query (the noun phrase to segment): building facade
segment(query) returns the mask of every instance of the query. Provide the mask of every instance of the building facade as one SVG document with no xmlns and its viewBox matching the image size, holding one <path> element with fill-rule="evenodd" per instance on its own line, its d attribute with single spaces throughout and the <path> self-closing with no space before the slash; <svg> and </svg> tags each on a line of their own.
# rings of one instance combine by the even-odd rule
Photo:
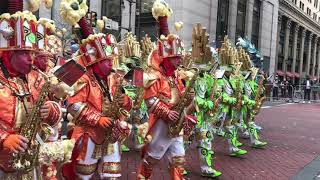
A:
<svg viewBox="0 0 320 180">
<path fill-rule="evenodd" d="M 278 24 L 277 54 L 276 63 L 277 69 L 276 73 L 281 76 L 293 78 L 296 84 L 301 82 L 308 76 L 314 80 L 319 80 L 320 70 L 320 44 L 319 40 L 320 36 L 320 2 L 317 0 L 280 0 Z"/>
<path fill-rule="evenodd" d="M 187 48 L 191 48 L 192 34 L 192 29 L 196 23 L 200 23 L 207 28 L 207 31 L 210 35 L 210 39 L 215 41 L 218 46 L 226 34 L 234 43 L 238 37 L 246 37 L 252 41 L 261 52 L 264 58 L 264 71 L 272 75 L 275 71 L 275 69 L 277 34 L 278 10 L 279 6 L 278 0 L 187 0 L 167 0 L 174 12 L 173 16 L 169 20 L 170 28 L 173 27 L 174 22 L 181 21 L 185 24 L 181 32 L 177 32 L 172 28 L 171 31 L 182 36 L 184 43 Z M 140 37 L 147 33 L 157 37 L 156 23 L 152 20 L 151 9 L 154 0 L 136 0 L 138 1 L 137 8 L 139 8 L 139 1 L 140 1 L 143 7 L 137 11 L 141 11 L 143 16 L 141 22 L 136 21 L 135 26 L 136 24 L 136 34 L 140 34 Z"/>
<path fill-rule="evenodd" d="M 215 41 L 218 47 L 226 34 L 234 43 L 238 37 L 246 37 L 251 40 L 260 51 L 264 58 L 264 71 L 272 75 L 278 68 L 276 59 L 278 59 L 277 52 L 277 45 L 279 41 L 277 28 L 279 23 L 278 22 L 279 0 L 187 0 L 167 0 L 174 12 L 173 16 L 169 20 L 169 26 L 172 27 L 174 22 L 181 21 L 184 23 L 183 28 L 180 32 L 175 32 L 174 27 L 170 29 L 172 33 L 176 33 L 182 36 L 186 48 L 190 48 L 192 39 L 192 29 L 196 23 L 200 23 L 205 27 L 210 35 L 210 40 Z M 89 5 L 90 11 L 97 12 L 99 18 L 106 16 L 115 21 L 119 22 L 120 29 L 116 32 L 109 32 L 122 37 L 127 31 L 132 31 L 140 38 L 147 34 L 155 41 L 158 35 L 157 23 L 152 16 L 151 10 L 154 0 L 89 0 Z M 53 0 L 54 4 L 51 10 L 45 9 L 42 4 L 39 14 L 40 17 L 45 17 L 55 19 L 59 24 L 59 12 L 58 14 L 60 0 Z"/>
</svg>

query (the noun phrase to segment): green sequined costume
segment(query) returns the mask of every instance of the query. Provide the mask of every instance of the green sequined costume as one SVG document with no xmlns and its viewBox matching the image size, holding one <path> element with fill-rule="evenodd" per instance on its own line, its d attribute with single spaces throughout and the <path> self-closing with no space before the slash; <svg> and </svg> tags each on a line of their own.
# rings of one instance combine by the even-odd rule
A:
<svg viewBox="0 0 320 180">
<path fill-rule="evenodd" d="M 212 88 L 215 80 L 208 74 L 204 73 L 202 77 L 200 77 L 196 80 L 194 90 L 195 88 L 195 94 L 196 116 L 198 121 L 196 129 L 196 138 L 198 143 L 198 147 L 197 145 L 200 161 L 200 165 L 202 176 L 211 177 L 216 177 L 221 175 L 221 172 L 218 171 L 214 169 L 213 170 L 212 157 L 214 153 L 212 149 L 212 142 L 214 138 L 212 130 L 213 117 L 210 113 L 214 108 L 214 103 L 211 98 L 212 92 L 216 90 Z"/>
<path fill-rule="evenodd" d="M 246 118 L 245 118 L 247 122 L 248 126 L 249 134 L 250 138 L 251 146 L 255 148 L 263 148 L 266 144 L 267 146 L 267 142 L 260 141 L 259 135 L 256 128 L 255 129 L 254 118 L 255 114 L 253 114 L 253 109 L 255 104 L 251 106 L 248 105 L 247 107 L 248 111 L 244 114 Z M 253 101 L 254 101 L 256 96 L 257 96 L 258 90 L 258 84 L 255 80 L 249 79 L 251 80 L 247 80 L 245 85 L 246 85 L 245 91 L 247 96 Z M 264 89 L 262 89 L 261 94 L 258 96 L 263 97 L 264 95 Z"/>
</svg>

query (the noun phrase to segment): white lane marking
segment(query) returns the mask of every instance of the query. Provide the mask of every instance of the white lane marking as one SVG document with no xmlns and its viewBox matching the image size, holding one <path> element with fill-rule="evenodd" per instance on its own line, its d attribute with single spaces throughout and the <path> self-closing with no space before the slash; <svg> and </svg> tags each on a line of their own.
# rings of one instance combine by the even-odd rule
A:
<svg viewBox="0 0 320 180">
<path fill-rule="evenodd" d="M 260 107 L 263 109 L 271 108 L 273 106 L 264 106 Z"/>
<path fill-rule="evenodd" d="M 296 104 L 298 103 L 283 103 L 285 104 L 280 104 L 272 106 L 263 106 L 260 108 L 265 109 L 276 107 L 289 105 Z"/>
</svg>

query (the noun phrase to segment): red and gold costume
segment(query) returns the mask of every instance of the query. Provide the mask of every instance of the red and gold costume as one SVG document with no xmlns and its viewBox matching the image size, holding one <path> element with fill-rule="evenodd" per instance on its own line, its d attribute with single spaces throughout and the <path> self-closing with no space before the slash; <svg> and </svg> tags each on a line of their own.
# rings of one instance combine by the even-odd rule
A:
<svg viewBox="0 0 320 180">
<path fill-rule="evenodd" d="M 115 73 L 111 73 L 112 61 L 117 52 L 117 47 L 114 46 L 116 42 L 115 38 L 111 35 L 95 34 L 85 18 L 83 16 L 78 22 L 81 29 L 81 34 L 83 39 L 79 49 L 82 56 L 78 59 L 78 63 L 86 67 L 87 71 L 77 82 L 74 86 L 74 95 L 68 98 L 68 113 L 72 116 L 71 120 L 75 125 L 72 132 L 71 138 L 77 140 L 72 155 L 72 162 L 65 166 L 63 172 L 66 179 L 81 179 L 86 180 L 92 178 L 100 179 L 94 176 L 99 176 L 102 178 L 117 178 L 121 176 L 119 142 L 129 135 L 130 131 L 130 126 L 125 122 L 123 118 L 114 119 L 110 115 L 112 110 L 119 111 L 120 109 L 114 109 L 115 102 L 119 102 L 124 110 L 130 111 L 131 107 L 131 100 L 126 96 L 116 97 L 121 90 L 121 78 Z M 67 3 L 67 1 L 62 1 L 64 8 L 61 12 L 70 13 L 69 8 L 75 6 Z M 79 7 L 84 8 L 85 1 L 79 3 Z M 64 19 L 71 23 L 68 19 Z"/>
<path fill-rule="evenodd" d="M 45 83 L 45 79 L 43 75 L 36 71 L 31 71 L 32 62 L 32 58 L 31 54 L 38 50 L 38 38 L 35 36 L 37 23 L 36 18 L 29 12 L 22 12 L 24 3 L 20 0 L 8 0 L 8 13 L 0 15 L 0 48 L 1 54 L 0 67 L 1 65 L 0 74 L 0 146 L 0 179 L 38 179 L 39 174 L 36 170 L 36 167 L 31 167 L 31 171 L 18 170 L 16 165 L 12 160 L 14 154 L 18 154 L 25 151 L 35 139 L 27 139 L 20 134 L 21 127 L 30 122 L 26 122 L 34 106 L 41 94 L 40 93 Z M 46 98 L 43 106 L 41 107 L 40 114 L 41 121 L 51 126 L 57 125 L 61 117 L 61 113 L 60 106 L 56 102 L 50 101 Z"/>
<path fill-rule="evenodd" d="M 180 112 L 176 112 L 174 109 L 185 92 L 185 87 L 180 76 L 178 74 L 176 70 L 182 59 L 182 47 L 181 40 L 176 36 L 169 33 L 167 23 L 167 15 L 169 14 L 159 12 L 158 9 L 168 8 L 168 5 L 162 1 L 156 1 L 153 7 L 153 14 L 160 24 L 160 33 L 166 37 L 159 40 L 157 50 L 152 51 L 148 60 L 148 68 L 144 76 L 145 93 L 144 96 L 145 102 L 149 112 L 149 131 L 147 137 L 152 137 L 150 143 L 144 148 L 143 159 L 139 167 L 137 179 L 150 179 L 155 164 L 164 156 L 169 159 L 171 179 L 182 179 L 183 168 L 185 161 L 185 152 L 183 140 L 183 132 L 176 136 L 169 136 L 169 126 L 171 123 L 175 123 L 181 118 L 183 118 L 185 122 L 191 122 L 191 124 L 195 125 L 196 121 L 194 117 L 187 114 L 186 108 L 182 116 L 184 117 L 179 117 Z M 172 12 L 169 8 L 166 12 Z"/>
</svg>

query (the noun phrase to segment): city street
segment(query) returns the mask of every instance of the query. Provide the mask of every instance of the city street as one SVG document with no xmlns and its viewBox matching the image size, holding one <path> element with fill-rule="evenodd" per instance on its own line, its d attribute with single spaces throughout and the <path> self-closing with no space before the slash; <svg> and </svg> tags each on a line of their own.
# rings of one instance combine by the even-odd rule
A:
<svg viewBox="0 0 320 180">
<path fill-rule="evenodd" d="M 268 140 L 269 144 L 265 150 L 253 149 L 248 146 L 249 140 L 241 140 L 244 144 L 243 148 L 250 152 L 243 158 L 232 158 L 227 155 L 227 141 L 217 138 L 214 145 L 215 151 L 214 164 L 216 169 L 222 171 L 223 175 L 218 179 L 225 180 L 237 179 L 238 180 L 263 179 L 284 180 L 293 178 L 296 179 L 316 179 L 315 176 L 319 174 L 320 170 L 319 166 L 313 168 L 311 161 L 316 162 L 318 160 L 312 161 L 317 157 L 320 152 L 320 135 L 319 131 L 320 123 L 320 114 L 319 112 L 320 104 L 284 104 L 280 105 L 269 105 L 262 109 L 257 119 L 257 124 L 262 125 L 264 128 L 262 135 L 262 139 Z M 140 160 L 139 153 L 132 151 L 123 155 L 122 167 L 123 173 L 122 179 L 134 179 L 136 175 L 136 171 Z M 187 168 L 190 173 L 185 179 L 207 179 L 201 178 L 200 173 L 198 155 L 195 142 L 192 147 L 187 152 Z M 168 175 L 166 164 L 162 161 L 156 169 L 152 179 L 170 179 Z"/>
</svg>

